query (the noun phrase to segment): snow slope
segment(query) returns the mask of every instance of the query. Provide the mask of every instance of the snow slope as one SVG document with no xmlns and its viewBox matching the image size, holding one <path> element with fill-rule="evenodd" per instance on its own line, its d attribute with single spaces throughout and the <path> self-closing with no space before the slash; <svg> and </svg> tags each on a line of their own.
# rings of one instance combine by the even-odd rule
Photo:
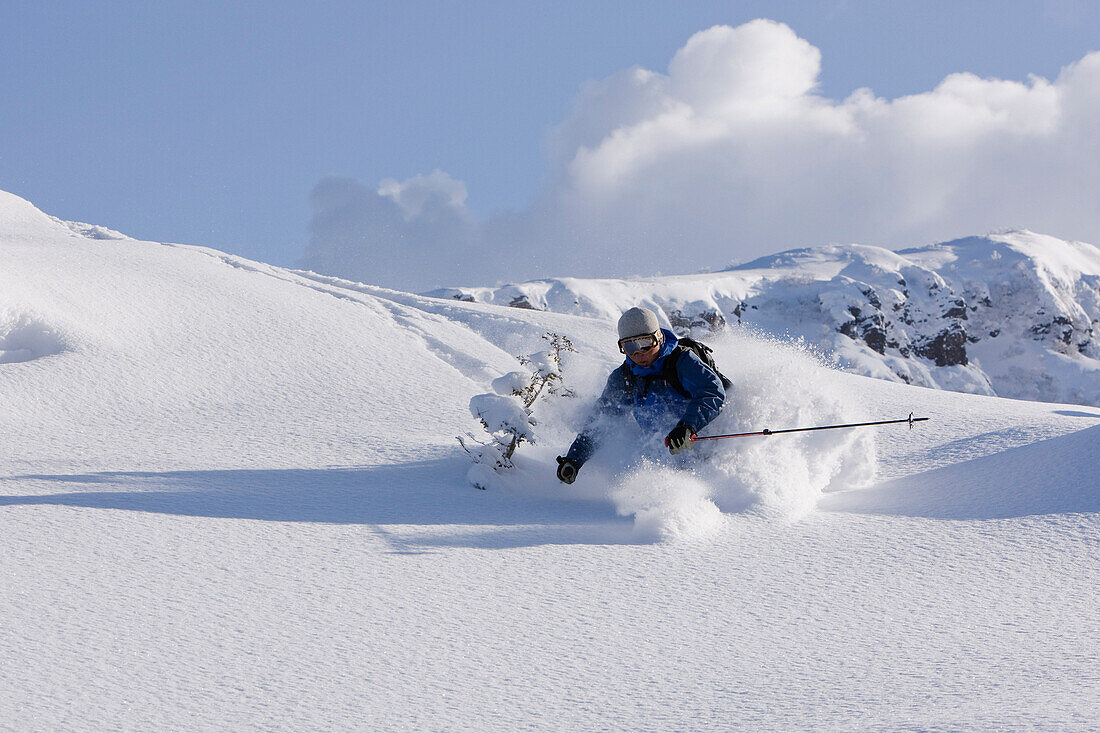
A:
<svg viewBox="0 0 1100 733">
<path fill-rule="evenodd" d="M 206 249 L 97 237 L 94 229 L 57 222 L 13 195 L 0 194 L 0 508 L 0 619 L 0 728 L 11 730 L 582 730 L 880 730 L 1093 729 L 1100 698 L 1095 591 L 1100 574 L 1099 409 L 924 389 L 832 371 L 795 346 L 733 332 L 716 340 L 719 359 L 737 384 L 720 426 L 748 429 L 861 418 L 932 417 L 912 430 L 896 427 L 728 442 L 692 471 L 676 471 L 636 440 L 600 453 L 571 488 L 553 481 L 551 467 L 615 359 L 613 322 L 594 318 L 434 299 L 270 267 Z M 539 444 L 522 447 L 516 471 L 485 492 L 468 486 L 468 461 L 453 436 L 476 428 L 466 403 L 541 344 L 547 330 L 568 335 L 578 347 L 565 372 L 581 399 L 538 402 Z"/>
<path fill-rule="evenodd" d="M 846 371 L 902 383 L 1024 399 L 1100 405 L 1100 248 L 1025 231 L 1014 231 L 896 252 L 865 245 L 836 245 L 785 252 L 714 273 L 625 280 L 543 280 L 496 288 L 451 288 L 432 292 L 436 296 L 608 318 L 638 304 L 655 309 L 673 329 L 708 335 L 732 323 L 770 334 L 799 337 L 836 359 Z"/>
</svg>

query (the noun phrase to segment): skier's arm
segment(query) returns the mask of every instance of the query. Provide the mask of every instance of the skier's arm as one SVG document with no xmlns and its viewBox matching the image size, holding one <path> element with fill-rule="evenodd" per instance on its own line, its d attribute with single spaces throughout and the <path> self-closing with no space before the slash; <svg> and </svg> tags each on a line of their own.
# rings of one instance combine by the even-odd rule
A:
<svg viewBox="0 0 1100 733">
<path fill-rule="evenodd" d="M 566 458 L 575 463 L 579 469 L 599 447 L 601 431 L 597 422 L 603 416 L 623 414 L 625 407 L 625 381 L 621 370 L 627 367 L 621 366 L 612 372 L 607 381 L 604 389 L 585 425 L 571 445 Z"/>
<path fill-rule="evenodd" d="M 683 387 L 692 396 L 681 421 L 695 433 L 699 432 L 717 416 L 723 407 L 725 399 L 725 390 L 719 377 L 714 371 L 702 363 L 694 353 L 684 352 L 676 364 L 677 374 Z"/>
</svg>

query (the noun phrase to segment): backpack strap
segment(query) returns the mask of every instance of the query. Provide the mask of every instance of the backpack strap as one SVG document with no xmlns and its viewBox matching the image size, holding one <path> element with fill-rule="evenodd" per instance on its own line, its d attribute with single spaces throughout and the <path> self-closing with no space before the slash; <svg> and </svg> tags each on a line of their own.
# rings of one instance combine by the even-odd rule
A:
<svg viewBox="0 0 1100 733">
<path fill-rule="evenodd" d="M 660 379 L 666 381 L 673 389 L 686 398 L 690 399 L 691 395 L 683 387 L 676 372 L 676 365 L 685 348 L 678 345 L 674 350 L 664 357 L 661 373 L 640 377 L 632 372 L 629 366 L 624 366 L 622 370 L 623 374 L 623 386 L 626 394 L 634 394 L 636 386 L 639 380 L 643 381 L 640 397 L 645 397 L 648 393 L 653 380 Z"/>
<path fill-rule="evenodd" d="M 628 366 L 624 364 L 621 368 L 623 380 L 624 391 L 628 394 L 632 393 L 636 382 L 637 377 Z"/>
<path fill-rule="evenodd" d="M 710 355 L 710 348 L 699 342 L 684 337 L 671 352 L 665 357 L 660 374 L 644 377 L 646 384 L 643 394 L 648 391 L 649 383 L 654 379 L 663 379 L 678 393 L 689 400 L 693 396 L 684 388 L 677 371 L 678 362 L 685 352 L 693 351 L 700 356 L 700 361 L 717 375 L 724 389 L 728 390 L 733 386 L 732 382 L 721 373 L 713 364 L 713 359 Z M 623 370 L 624 388 L 628 393 L 632 393 L 638 378 L 627 365 Z"/>
<path fill-rule="evenodd" d="M 666 356 L 662 368 L 661 377 L 676 391 L 684 397 L 690 399 L 691 395 L 683 386 L 677 372 L 677 366 L 680 358 L 689 348 L 679 343 L 675 349 Z"/>
<path fill-rule="evenodd" d="M 733 386 L 733 382 L 726 377 L 718 368 L 713 356 L 713 349 L 704 343 L 695 340 L 689 337 L 684 337 L 680 339 L 680 344 L 686 348 L 695 352 L 702 362 L 716 374 L 721 382 L 725 390 L 729 390 Z"/>
<path fill-rule="evenodd" d="M 690 351 L 696 353 L 703 365 L 715 373 L 722 385 L 724 390 L 729 390 L 734 384 L 718 370 L 711 355 L 712 350 L 704 344 L 685 337 L 681 339 L 675 350 L 666 357 L 661 376 L 679 393 L 683 396 L 690 399 L 692 395 L 684 389 L 678 375 L 677 369 L 678 361 L 683 354 Z"/>
</svg>

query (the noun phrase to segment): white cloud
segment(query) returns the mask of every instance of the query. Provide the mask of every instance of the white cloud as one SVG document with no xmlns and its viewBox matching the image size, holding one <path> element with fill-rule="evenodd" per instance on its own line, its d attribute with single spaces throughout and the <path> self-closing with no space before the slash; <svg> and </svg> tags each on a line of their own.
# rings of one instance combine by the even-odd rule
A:
<svg viewBox="0 0 1100 733">
<path fill-rule="evenodd" d="M 440 216 L 455 215 L 461 218 L 466 218 L 465 201 L 467 197 L 467 190 L 464 182 L 453 179 L 446 173 L 436 169 L 430 174 L 416 176 L 403 182 L 399 182 L 393 179 L 385 179 L 379 185 L 378 194 L 394 201 L 400 208 L 406 221 L 422 217 L 434 219 Z"/>
<path fill-rule="evenodd" d="M 928 92 L 888 101 L 863 88 L 837 102 L 816 93 L 821 53 L 784 24 L 759 19 L 737 28 L 718 26 L 697 33 L 672 57 L 666 74 L 634 67 L 583 87 L 569 116 L 552 131 L 549 147 L 550 186 L 526 213 L 471 224 L 464 207 L 466 186 L 439 171 L 401 183 L 384 181 L 374 196 L 394 208 L 389 219 L 378 201 L 372 201 L 373 247 L 432 250 L 463 242 L 483 264 L 481 270 L 457 267 L 425 271 L 418 287 L 548 275 L 608 275 L 692 271 L 788 248 L 837 241 L 855 241 L 899 247 L 1015 225 L 1100 244 L 1100 141 L 1100 53 L 1093 53 L 1064 69 L 1054 81 L 1032 77 L 1022 83 L 953 73 Z M 314 249 L 332 249 L 329 233 L 333 210 L 323 206 L 314 221 Z M 351 240 L 346 222 L 331 228 Z M 391 230 L 387 238 L 376 231 L 383 220 Z M 506 268 L 501 253 L 515 251 Z M 475 253 L 480 249 L 499 254 L 488 258 Z M 378 283 L 388 275 L 375 267 Z"/>
<path fill-rule="evenodd" d="M 386 180 L 376 191 L 353 179 L 329 177 L 317 185 L 311 195 L 311 238 L 300 267 L 355 280 L 405 290 L 422 290 L 439 273 L 450 273 L 462 279 L 477 277 L 481 272 L 470 260 L 469 249 L 477 243 L 477 231 L 464 206 L 465 186 L 438 172 L 401 183 Z"/>
<path fill-rule="evenodd" d="M 737 114 L 751 111 L 754 104 L 772 104 L 799 99 L 816 88 L 821 59 L 819 50 L 798 36 L 785 24 L 759 19 L 736 28 L 717 26 L 694 35 L 674 56 L 669 65 L 670 93 L 701 114 Z"/>
</svg>

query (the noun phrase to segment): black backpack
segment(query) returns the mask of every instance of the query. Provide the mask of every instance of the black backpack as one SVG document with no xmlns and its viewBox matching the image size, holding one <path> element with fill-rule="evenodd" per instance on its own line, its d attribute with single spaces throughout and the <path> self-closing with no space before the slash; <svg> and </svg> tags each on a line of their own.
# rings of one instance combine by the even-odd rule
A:
<svg viewBox="0 0 1100 733">
<path fill-rule="evenodd" d="M 684 388 L 679 379 L 676 367 L 681 356 L 688 351 L 695 353 L 702 363 L 713 371 L 719 378 L 725 390 L 730 389 L 734 384 L 718 370 L 710 347 L 689 337 L 680 337 L 677 346 L 665 359 L 660 376 L 664 380 L 680 394 L 690 399 L 691 395 Z M 624 367 L 624 377 L 628 391 L 632 388 L 634 375 L 629 367 Z M 656 374 L 646 379 L 656 378 Z"/>
</svg>

